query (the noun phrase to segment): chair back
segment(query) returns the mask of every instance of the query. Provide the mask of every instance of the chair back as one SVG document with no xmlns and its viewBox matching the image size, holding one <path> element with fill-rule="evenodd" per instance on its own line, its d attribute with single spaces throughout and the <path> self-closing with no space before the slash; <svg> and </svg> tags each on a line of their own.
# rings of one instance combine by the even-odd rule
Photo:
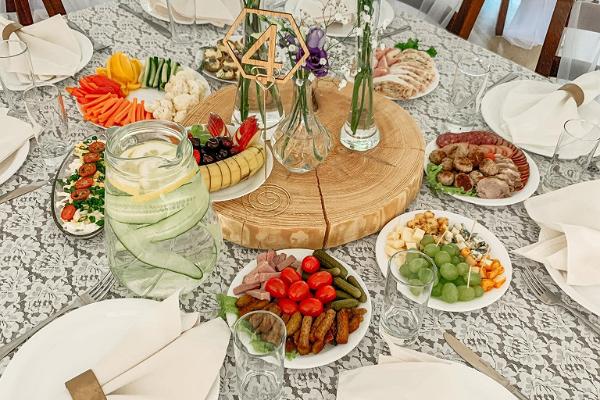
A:
<svg viewBox="0 0 600 400">
<path fill-rule="evenodd" d="M 6 0 L 7 9 L 12 8 L 14 3 L 14 8 L 16 12 L 18 20 L 21 25 L 29 25 L 33 24 L 33 19 L 31 7 L 29 0 Z M 62 0 L 42 0 L 45 8 L 49 16 L 53 16 L 59 14 L 65 15 L 66 13 L 65 9 L 63 5 Z"/>
</svg>

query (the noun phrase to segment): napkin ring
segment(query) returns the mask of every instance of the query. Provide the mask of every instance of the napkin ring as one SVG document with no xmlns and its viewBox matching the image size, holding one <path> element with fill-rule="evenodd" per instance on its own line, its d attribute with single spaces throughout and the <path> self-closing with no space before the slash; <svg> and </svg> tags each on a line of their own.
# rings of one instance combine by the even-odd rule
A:
<svg viewBox="0 0 600 400">
<path fill-rule="evenodd" d="M 86 371 L 68 381 L 65 384 L 73 400 L 107 400 L 107 399 L 93 371 L 90 369 Z"/>
<path fill-rule="evenodd" d="M 576 84 L 572 83 L 567 83 L 557 89 L 566 91 L 575 102 L 577 106 L 578 107 L 582 105 L 585 97 L 584 92 L 581 88 L 581 87 Z"/>
<path fill-rule="evenodd" d="M 12 33 L 13 33 L 19 30 L 24 27 L 20 24 L 16 23 L 10 23 L 3 28 L 2 33 L 2 39 L 4 40 L 8 40 Z"/>
</svg>

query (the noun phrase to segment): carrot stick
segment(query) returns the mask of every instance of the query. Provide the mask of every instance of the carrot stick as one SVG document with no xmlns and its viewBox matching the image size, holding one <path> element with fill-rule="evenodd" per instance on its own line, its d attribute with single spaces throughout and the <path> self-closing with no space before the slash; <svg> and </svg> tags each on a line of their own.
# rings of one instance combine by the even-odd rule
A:
<svg viewBox="0 0 600 400">
<path fill-rule="evenodd" d="M 119 100 L 117 97 L 113 97 L 104 102 L 102 107 L 100 109 L 100 114 L 104 113 L 105 112 L 114 106 L 115 103 L 119 102 Z"/>
<path fill-rule="evenodd" d="M 125 121 L 123 121 L 123 125 L 124 125 L 135 122 L 135 118 L 137 110 L 137 98 L 135 98 L 134 97 L 132 106 L 131 106 L 127 117 Z"/>
<path fill-rule="evenodd" d="M 145 110 L 144 101 L 143 99 L 138 106 L 138 108 L 136 118 L 137 121 L 140 121 L 144 119 Z"/>
<path fill-rule="evenodd" d="M 112 126 L 120 119 L 125 115 L 128 110 L 128 108 L 131 104 L 128 100 L 124 100 L 116 111 L 110 116 L 106 122 L 107 127 L 108 126 Z"/>
<path fill-rule="evenodd" d="M 85 97 L 87 99 L 95 99 L 103 96 L 103 94 L 86 94 Z"/>
<path fill-rule="evenodd" d="M 103 102 L 111 97 L 112 93 L 108 93 L 103 95 L 102 96 L 95 99 L 96 100 L 91 101 L 84 106 L 84 108 L 87 108 L 98 104 Z"/>
<path fill-rule="evenodd" d="M 98 117 L 101 122 L 105 122 L 106 121 L 119 110 L 122 105 L 126 100 L 122 98 L 116 101 L 115 104 L 103 113 L 98 116 Z"/>
<path fill-rule="evenodd" d="M 118 124 L 122 124 L 124 119 L 126 119 L 128 115 L 132 104 L 128 101 L 127 104 L 127 106 L 118 113 L 117 114 L 114 120 L 114 122 Z"/>
<path fill-rule="evenodd" d="M 153 114 L 149 112 L 146 112 L 145 114 L 145 118 L 146 120 L 153 119 Z"/>
</svg>

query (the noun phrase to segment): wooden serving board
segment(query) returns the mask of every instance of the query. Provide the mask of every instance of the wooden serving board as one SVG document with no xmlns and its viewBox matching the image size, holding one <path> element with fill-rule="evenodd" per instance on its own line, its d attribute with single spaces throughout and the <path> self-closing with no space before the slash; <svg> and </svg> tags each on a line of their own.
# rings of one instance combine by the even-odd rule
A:
<svg viewBox="0 0 600 400">
<path fill-rule="evenodd" d="M 224 238 L 245 247 L 265 249 L 300 248 L 326 248 L 341 245 L 377 232 L 390 220 L 404 211 L 419 193 L 423 175 L 424 143 L 422 134 L 414 119 L 402 107 L 379 95 L 375 97 L 375 117 L 381 133 L 381 142 L 376 148 L 367 152 L 353 152 L 339 144 L 339 132 L 346 119 L 351 99 L 351 86 L 339 91 L 335 82 L 320 81 L 314 91 L 318 108 L 317 115 L 329 130 L 334 141 L 334 148 L 324 163 L 315 170 L 304 174 L 290 173 L 276 161 L 268 181 L 253 193 L 238 199 L 212 204 L 221 219 Z M 226 120 L 231 118 L 236 90 L 236 86 L 228 86 L 212 95 L 188 114 L 185 125 L 205 123 L 210 112 L 218 113 Z M 292 85 L 285 85 L 280 88 L 286 110 L 291 100 Z"/>
</svg>

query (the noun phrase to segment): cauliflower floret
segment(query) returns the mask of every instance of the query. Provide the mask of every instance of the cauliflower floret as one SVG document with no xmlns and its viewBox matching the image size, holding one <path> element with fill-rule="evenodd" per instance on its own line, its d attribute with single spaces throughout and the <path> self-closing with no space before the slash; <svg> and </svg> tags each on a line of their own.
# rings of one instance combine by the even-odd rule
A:
<svg viewBox="0 0 600 400">
<path fill-rule="evenodd" d="M 175 75 L 175 77 L 165 84 L 165 92 L 167 93 L 171 93 L 175 96 L 179 94 L 187 93 L 187 85 L 185 81 L 186 80 L 176 79 L 179 75 Z"/>
<path fill-rule="evenodd" d="M 197 98 L 200 98 L 204 97 L 204 93 L 205 89 L 200 81 L 196 80 L 191 80 L 187 81 L 188 88 L 188 92 L 192 95 Z"/>
<path fill-rule="evenodd" d="M 175 111 L 173 108 L 173 103 L 169 100 L 164 98 L 154 102 L 150 105 L 151 111 L 155 119 L 164 120 L 168 120 L 168 121 L 172 120 Z"/>
<path fill-rule="evenodd" d="M 180 94 L 176 96 L 173 100 L 173 103 L 176 111 L 184 111 L 188 109 L 193 103 L 195 99 L 192 95 L 186 93 L 184 94 Z"/>
<path fill-rule="evenodd" d="M 183 122 L 183 121 L 187 115 L 187 110 L 183 110 L 181 111 L 177 111 L 174 116 L 173 121 L 179 123 Z"/>
<path fill-rule="evenodd" d="M 196 79 L 196 75 L 194 71 L 188 68 L 185 68 L 177 72 L 174 78 L 179 79 L 183 81 L 188 81 Z"/>
</svg>

